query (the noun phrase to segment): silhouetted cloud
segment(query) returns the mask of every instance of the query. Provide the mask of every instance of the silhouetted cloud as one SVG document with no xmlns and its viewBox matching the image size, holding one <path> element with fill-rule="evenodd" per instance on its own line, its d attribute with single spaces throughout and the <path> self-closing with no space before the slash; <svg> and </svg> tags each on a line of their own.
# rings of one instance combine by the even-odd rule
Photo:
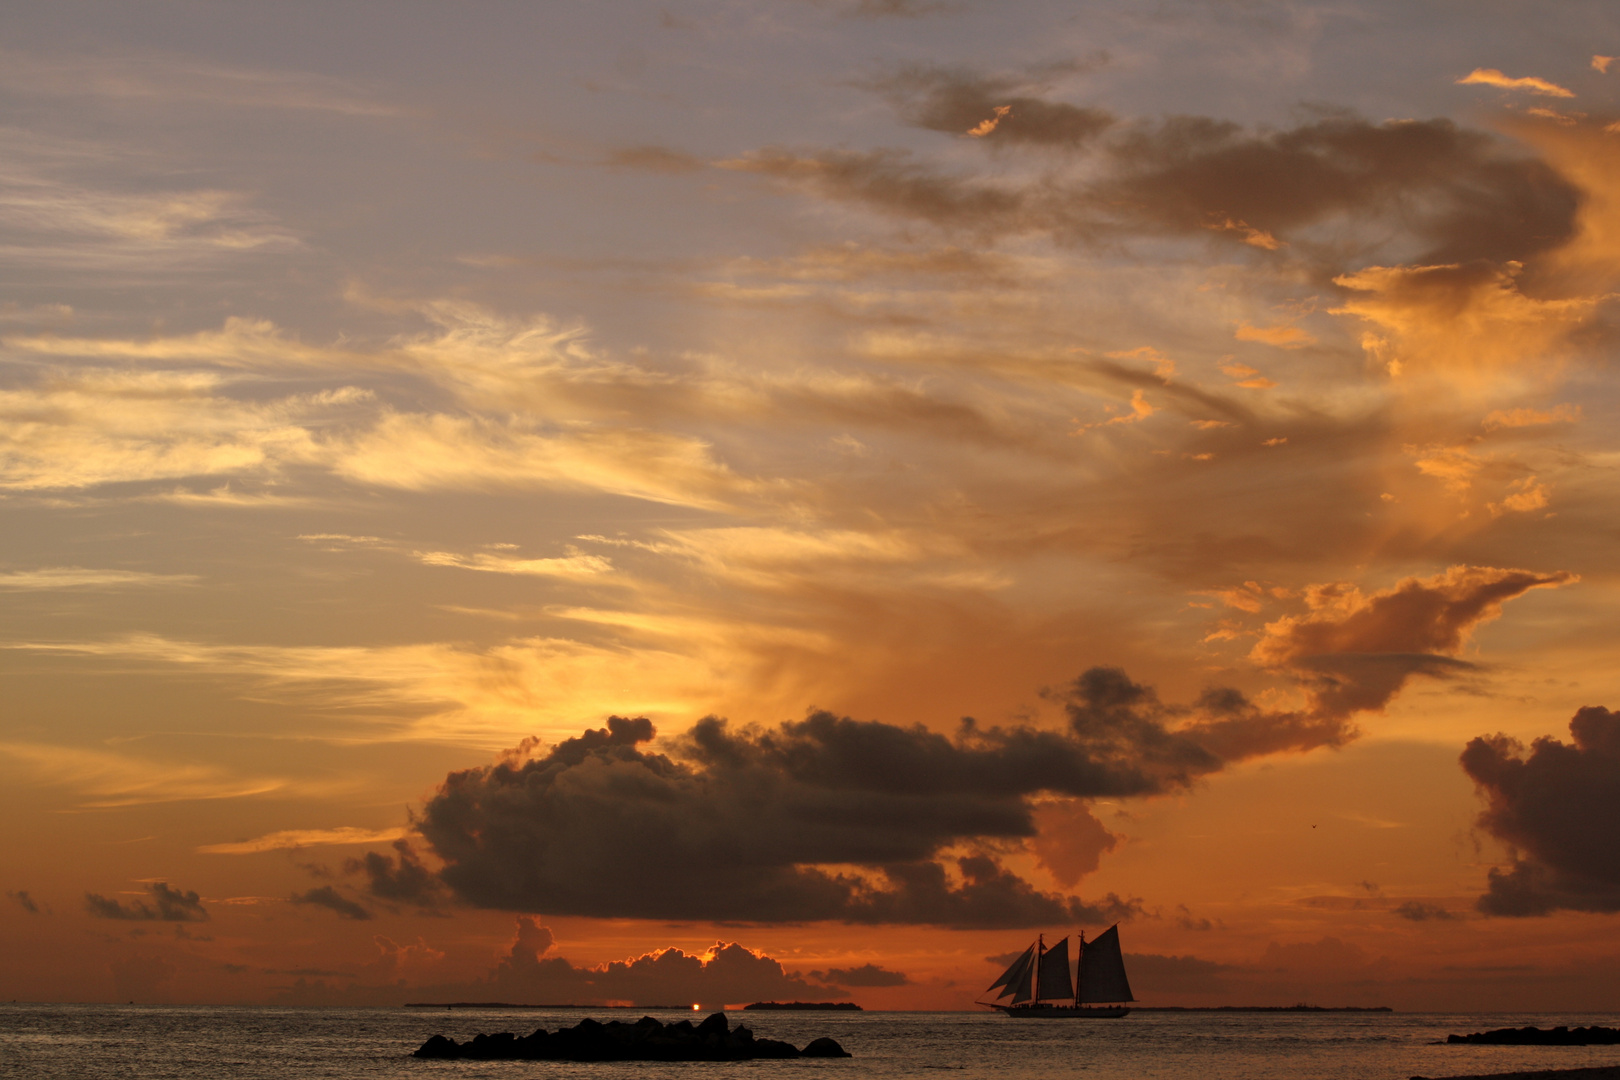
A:
<svg viewBox="0 0 1620 1080">
<path fill-rule="evenodd" d="M 837 986 L 857 988 L 872 988 L 910 985 L 910 979 L 902 972 L 892 971 L 871 963 L 867 963 L 857 968 L 845 969 L 834 968 L 823 971 L 811 971 L 810 976 L 818 981 Z"/>
<path fill-rule="evenodd" d="M 1299 677 L 1313 704 L 1298 710 L 1264 710 L 1233 688 L 1212 687 L 1191 705 L 1168 704 L 1118 668 L 1092 667 L 1072 683 L 1044 693 L 1067 714 L 1067 728 L 983 727 L 966 718 L 953 736 L 816 711 L 803 721 L 740 730 L 711 715 L 668 744 L 669 755 L 640 749 L 655 736 L 650 720 L 617 717 L 532 759 L 523 747 L 493 765 L 452 773 L 426 803 L 415 825 L 444 866 L 438 875 L 459 900 L 479 907 L 569 915 L 774 922 L 810 920 L 990 927 L 1112 922 L 1139 913 L 1138 903 L 1111 894 L 1098 904 L 1039 890 L 985 852 L 1010 842 L 1033 842 L 1037 857 L 1070 885 L 1091 868 L 1110 837 L 1100 824 L 1076 862 L 1039 835 L 1040 796 L 1125 797 L 1175 792 L 1246 757 L 1344 744 L 1355 736 L 1354 715 L 1386 704 L 1409 676 L 1469 665 L 1423 649 L 1456 650 L 1471 629 L 1525 590 L 1570 581 L 1570 576 L 1459 567 L 1434 579 L 1411 579 L 1368 597 L 1347 586 L 1321 587 L 1307 613 L 1269 623 L 1256 658 Z M 379 854 L 358 863 L 378 888 L 416 897 L 430 877 L 405 846 L 398 864 Z"/>
<path fill-rule="evenodd" d="M 343 918 L 353 920 L 368 920 L 372 918 L 371 913 L 363 906 L 339 893 L 335 887 L 329 885 L 313 888 L 302 893 L 295 894 L 289 898 L 290 902 L 299 905 L 311 905 L 325 908 L 334 912 Z"/>
<path fill-rule="evenodd" d="M 6 896 L 31 914 L 40 914 L 40 907 L 27 890 L 7 891 Z"/>
<path fill-rule="evenodd" d="M 165 882 L 153 882 L 148 890 L 156 907 L 139 900 L 126 903 L 91 893 L 86 893 L 86 907 L 91 915 L 102 918 L 141 921 L 153 920 L 179 922 L 192 922 L 209 921 L 210 915 L 202 905 L 198 892 L 173 889 Z"/>
<path fill-rule="evenodd" d="M 1598 705 L 1579 709 L 1570 723 L 1572 745 L 1547 735 L 1534 741 L 1527 757 L 1522 744 L 1504 735 L 1473 739 L 1464 750 L 1460 761 L 1488 804 L 1478 819 L 1480 827 L 1510 845 L 1517 854 L 1510 870 L 1490 870 L 1488 890 L 1477 903 L 1486 914 L 1513 916 L 1544 915 L 1560 909 L 1600 912 L 1620 912 L 1620 851 L 1613 823 L 1620 819 L 1620 715 Z"/>
<path fill-rule="evenodd" d="M 460 899 L 477 906 L 581 915 L 773 921 L 824 919 L 972 926 L 1027 926 L 1066 920 L 1096 923 L 1130 915 L 1135 903 L 1110 896 L 1100 906 L 1038 890 L 982 853 L 958 856 L 950 874 L 935 858 L 954 843 L 1028 838 L 1035 830 L 1025 796 L 1044 789 L 1079 795 L 1146 793 L 1184 784 L 1219 763 L 1190 745 L 1182 754 L 1132 751 L 1133 732 L 1089 740 L 1077 733 L 963 726 L 955 741 L 930 731 L 818 714 L 774 729 L 734 731 L 716 717 L 702 720 L 674 744 L 684 761 L 637 749 L 655 734 L 647 719 L 610 718 L 608 726 L 560 743 L 544 756 L 453 773 L 423 808 L 417 827 L 445 865 L 440 875 Z M 860 866 L 860 876 L 822 866 Z M 649 879 L 661 882 L 655 891 L 637 885 Z M 1175 743 L 1157 728 L 1148 737 Z"/>
<path fill-rule="evenodd" d="M 443 886 L 434 874 L 422 865 L 410 843 L 402 839 L 394 842 L 395 856 L 370 851 L 359 858 L 345 860 L 344 868 L 347 873 L 363 873 L 367 879 L 367 891 L 380 899 L 417 905 L 423 908 L 434 908 L 443 898 Z"/>
</svg>

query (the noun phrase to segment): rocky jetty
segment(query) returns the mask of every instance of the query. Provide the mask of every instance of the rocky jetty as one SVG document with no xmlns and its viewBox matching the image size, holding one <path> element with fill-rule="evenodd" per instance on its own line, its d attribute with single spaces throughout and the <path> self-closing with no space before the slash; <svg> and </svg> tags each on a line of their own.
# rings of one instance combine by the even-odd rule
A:
<svg viewBox="0 0 1620 1080">
<path fill-rule="evenodd" d="M 1462 1035 L 1449 1034 L 1445 1042 L 1453 1044 L 1533 1046 L 1584 1045 L 1620 1045 L 1620 1030 L 1598 1026 L 1569 1028 L 1564 1025 L 1548 1029 L 1541 1029 L 1536 1027 L 1508 1028 Z"/>
<path fill-rule="evenodd" d="M 836 1041 L 825 1037 L 814 1040 L 801 1050 L 786 1042 L 756 1038 L 746 1026 L 731 1029 L 724 1013 L 713 1013 L 696 1026 L 687 1020 L 667 1025 L 648 1015 L 630 1025 L 616 1020 L 605 1024 L 590 1018 L 550 1034 L 542 1028 L 525 1037 L 510 1033 L 480 1034 L 461 1044 L 442 1035 L 434 1035 L 412 1054 L 415 1058 L 436 1059 L 571 1061 L 737 1061 L 764 1058 L 822 1058 L 851 1057 Z"/>
</svg>

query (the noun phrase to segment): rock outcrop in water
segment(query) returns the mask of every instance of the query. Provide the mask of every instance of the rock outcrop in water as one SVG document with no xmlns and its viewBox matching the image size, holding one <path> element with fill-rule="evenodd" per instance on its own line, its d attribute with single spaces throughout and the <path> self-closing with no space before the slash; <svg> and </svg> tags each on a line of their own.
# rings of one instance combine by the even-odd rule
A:
<svg viewBox="0 0 1620 1080">
<path fill-rule="evenodd" d="M 1519 1045 L 1620 1045 L 1620 1030 L 1598 1026 L 1569 1028 L 1560 1026 L 1549 1029 L 1541 1029 L 1536 1027 L 1508 1028 L 1462 1035 L 1450 1034 L 1446 1040 L 1448 1044 Z"/>
<path fill-rule="evenodd" d="M 688 1020 L 666 1025 L 648 1015 L 629 1025 L 616 1020 L 605 1024 L 589 1018 L 549 1034 L 542 1028 L 522 1038 L 512 1033 L 480 1034 L 463 1043 L 435 1034 L 413 1053 L 414 1057 L 436 1059 L 571 1061 L 736 1061 L 763 1058 L 818 1058 L 851 1057 L 836 1041 L 825 1037 L 812 1041 L 802 1051 L 783 1041 L 755 1038 L 747 1027 L 730 1028 L 725 1013 L 714 1013 L 695 1026 Z"/>
</svg>

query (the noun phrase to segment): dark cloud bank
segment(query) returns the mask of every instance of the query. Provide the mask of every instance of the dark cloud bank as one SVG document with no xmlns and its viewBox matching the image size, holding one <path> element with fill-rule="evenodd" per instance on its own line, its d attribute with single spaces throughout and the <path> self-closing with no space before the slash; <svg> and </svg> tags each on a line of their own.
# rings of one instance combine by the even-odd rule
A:
<svg viewBox="0 0 1620 1080">
<path fill-rule="evenodd" d="M 1345 243 L 1344 225 L 1356 224 L 1369 239 L 1384 234 L 1410 237 L 1416 246 L 1398 257 L 1427 264 L 1521 260 L 1557 246 L 1573 236 L 1580 191 L 1545 162 L 1516 152 L 1501 137 L 1444 119 L 1371 121 L 1345 112 L 1319 109 L 1294 127 L 1254 130 L 1207 116 L 1173 116 L 1157 120 L 1121 120 L 1098 108 L 1052 100 L 1037 93 L 1039 78 L 984 76 L 962 71 L 915 67 L 869 85 L 892 102 L 903 122 L 999 149 L 1073 152 L 1068 159 L 1043 159 L 1033 174 L 1019 179 L 946 170 L 905 151 L 766 148 L 722 164 L 776 178 L 829 198 L 858 202 L 891 214 L 984 235 L 1046 233 L 1068 241 L 1149 234 L 1213 237 L 1270 251 L 1322 247 L 1329 260 L 1343 262 L 1347 251 L 1325 252 Z M 1315 227 L 1333 228 L 1312 241 Z"/>
<path fill-rule="evenodd" d="M 165 882 L 154 882 L 147 888 L 153 902 L 150 906 L 144 901 L 123 902 L 92 893 L 86 893 L 86 909 L 93 916 L 110 919 L 140 921 L 200 922 L 209 920 L 209 914 L 203 906 L 198 892 L 173 889 Z"/>
<path fill-rule="evenodd" d="M 415 830 L 441 866 L 431 870 L 407 841 L 347 863 L 377 901 L 435 911 L 446 898 L 480 908 L 571 916 L 764 923 L 834 920 L 860 924 L 923 924 L 965 929 L 1104 924 L 1139 913 L 1139 901 L 1112 894 L 1093 900 L 1042 890 L 1001 863 L 1001 853 L 1028 849 L 1064 884 L 1076 883 L 1111 838 L 1084 810 L 1085 799 L 1153 796 L 1185 789 L 1230 764 L 1263 755 L 1342 745 L 1357 736 L 1356 717 L 1384 707 L 1413 676 L 1448 678 L 1478 670 L 1455 656 L 1475 626 L 1497 616 L 1505 602 L 1529 590 L 1566 584 L 1573 575 L 1463 566 L 1366 596 L 1348 586 L 1315 586 L 1304 613 L 1270 622 L 1252 656 L 1267 669 L 1292 677 L 1304 698 L 1298 710 L 1265 710 L 1234 688 L 1212 687 L 1190 704 L 1170 704 L 1117 668 L 1096 667 L 1047 695 L 1067 716 L 1062 728 L 984 726 L 965 718 L 952 735 L 819 712 L 772 728 L 737 728 L 712 715 L 654 750 L 652 722 L 620 717 L 538 754 L 532 740 L 488 766 L 451 773 L 414 818 Z M 1499 806 L 1489 826 L 1540 860 L 1531 867 L 1572 872 L 1535 829 Z M 1464 758 L 1474 778 L 1518 798 L 1504 743 L 1477 743 Z M 369 911 L 328 885 L 293 898 L 359 920 Z M 1086 827 L 1084 860 L 1039 832 Z M 1582 721 L 1579 754 L 1596 754 L 1597 721 Z M 1525 768 L 1533 772 L 1561 746 L 1542 742 Z M 1496 752 L 1494 773 L 1480 756 Z M 1615 881 L 1612 846 L 1607 881 Z"/>
<path fill-rule="evenodd" d="M 1560 909 L 1596 912 L 1620 912 L 1620 743 L 1620 713 L 1594 706 L 1580 709 L 1570 722 L 1571 745 L 1549 736 L 1534 740 L 1527 756 L 1521 743 L 1503 735 L 1472 739 L 1460 761 L 1488 804 L 1479 819 L 1480 826 L 1512 847 L 1517 854 L 1511 869 L 1490 871 L 1488 891 L 1477 904 L 1487 914 L 1514 916 L 1544 915 Z"/>
</svg>

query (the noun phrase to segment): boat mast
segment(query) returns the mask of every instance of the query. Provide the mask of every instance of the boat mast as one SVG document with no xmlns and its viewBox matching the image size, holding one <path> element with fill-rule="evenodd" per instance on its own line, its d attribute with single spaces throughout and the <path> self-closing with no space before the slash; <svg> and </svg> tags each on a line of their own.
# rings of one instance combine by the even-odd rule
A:
<svg viewBox="0 0 1620 1080">
<path fill-rule="evenodd" d="M 1082 1007 L 1081 996 L 1081 975 L 1085 959 L 1085 942 L 1084 931 L 1080 930 L 1078 936 L 1078 943 L 1076 960 L 1074 1005 L 1078 1008 Z"/>
<path fill-rule="evenodd" d="M 1031 1003 L 1032 1008 L 1038 1007 L 1040 1003 L 1040 979 L 1041 961 L 1045 951 L 1044 944 L 1044 935 L 1038 935 L 1036 961 L 1033 967 L 1033 995 Z"/>
</svg>

